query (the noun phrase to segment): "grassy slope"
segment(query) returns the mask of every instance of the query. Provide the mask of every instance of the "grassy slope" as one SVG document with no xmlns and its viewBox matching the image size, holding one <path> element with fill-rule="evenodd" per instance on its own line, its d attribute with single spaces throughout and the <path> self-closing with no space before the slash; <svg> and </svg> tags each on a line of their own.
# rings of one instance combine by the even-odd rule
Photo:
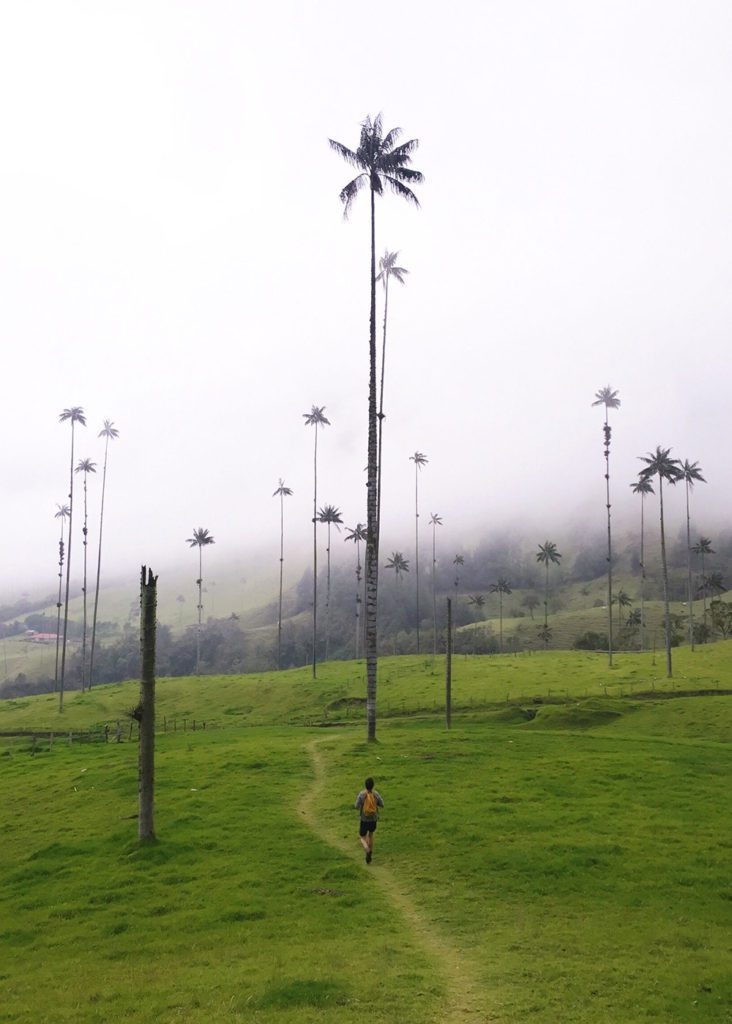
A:
<svg viewBox="0 0 732 1024">
<path fill-rule="evenodd" d="M 383 721 L 376 750 L 362 743 L 362 730 L 286 729 L 271 723 L 318 718 L 332 701 L 363 693 L 362 666 L 326 665 L 314 684 L 304 671 L 257 677 L 160 681 L 160 715 L 218 720 L 218 729 L 159 736 L 157 821 L 160 844 L 140 851 L 135 844 L 136 744 L 67 747 L 65 743 L 32 758 L 27 743 L 9 746 L 0 762 L 0 873 L 0 973 L 3 1020 L 18 1022 L 151 1020 L 292 1022 L 357 1020 L 422 1022 L 443 1017 L 441 968 L 425 959 L 417 937 L 378 892 L 378 863 L 383 859 L 457 955 L 478 961 L 488 1006 L 498 1022 L 587 1022 L 728 1022 L 732 1008 L 729 957 L 728 800 L 732 697 L 646 701 L 605 698 L 602 684 L 611 678 L 610 694 L 669 685 L 649 655 L 623 657 L 610 673 L 602 656 L 546 653 L 519 657 L 457 659 L 454 672 L 457 701 L 465 709 L 448 735 L 436 719 Z M 351 801 L 364 774 L 373 770 L 388 802 L 378 836 L 375 888 L 360 865 L 316 840 L 294 811 L 310 771 L 303 746 L 317 734 L 330 766 L 325 805 L 312 810 L 345 836 L 354 835 Z M 381 674 L 382 707 L 397 712 L 429 708 L 442 697 L 442 666 L 423 658 L 384 659 Z M 67 696 L 66 729 L 112 720 L 137 700 L 135 683 Z M 732 686 L 731 643 L 676 653 L 677 686 Z M 0 703 L 0 729 L 59 727 L 54 699 L 46 696 Z M 519 705 L 550 690 L 591 697 L 579 702 L 533 705 L 538 717 L 528 722 Z M 364 949 L 379 973 L 362 971 Z M 505 705 L 507 688 L 527 701 Z"/>
</svg>

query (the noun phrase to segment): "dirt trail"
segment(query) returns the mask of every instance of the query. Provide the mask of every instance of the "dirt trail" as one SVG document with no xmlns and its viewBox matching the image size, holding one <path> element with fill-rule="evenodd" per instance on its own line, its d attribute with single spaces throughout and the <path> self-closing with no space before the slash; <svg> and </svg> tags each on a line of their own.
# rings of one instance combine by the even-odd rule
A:
<svg viewBox="0 0 732 1024">
<path fill-rule="evenodd" d="M 404 917 L 427 954 L 436 961 L 436 971 L 444 977 L 447 987 L 447 1006 L 439 1018 L 441 1024 L 489 1024 L 496 1019 L 485 1009 L 486 997 L 479 982 L 475 965 L 445 939 L 416 907 L 400 881 L 389 869 L 374 861 L 366 870 L 373 874 L 374 880 Z M 312 760 L 314 769 L 313 782 L 298 804 L 298 812 L 317 835 L 344 855 L 363 862 L 362 848 L 358 845 L 355 824 L 353 841 L 347 841 L 313 817 L 313 809 L 318 806 L 327 781 L 325 762 L 318 746 L 321 740 L 313 740 L 306 748 Z"/>
</svg>

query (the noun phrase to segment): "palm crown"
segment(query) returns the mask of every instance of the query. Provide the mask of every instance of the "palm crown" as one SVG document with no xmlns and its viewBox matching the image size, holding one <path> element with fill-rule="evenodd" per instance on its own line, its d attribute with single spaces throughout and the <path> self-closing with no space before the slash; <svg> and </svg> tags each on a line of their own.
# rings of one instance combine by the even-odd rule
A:
<svg viewBox="0 0 732 1024">
<path fill-rule="evenodd" d="M 592 404 L 592 406 L 604 405 L 606 409 L 615 409 L 619 408 L 621 403 L 618 397 L 618 390 L 613 390 L 609 385 L 598 390 L 595 394 L 595 400 Z"/>
<path fill-rule="evenodd" d="M 398 578 L 403 572 L 409 572 L 409 562 L 403 556 L 401 552 L 394 552 L 387 560 L 385 567 L 386 569 L 394 569 Z"/>
<path fill-rule="evenodd" d="M 294 493 L 289 487 L 285 486 L 283 479 L 279 477 L 278 486 L 272 496 L 290 496 Z"/>
<path fill-rule="evenodd" d="M 640 471 L 639 480 L 646 480 L 656 475 L 662 480 L 666 480 L 672 483 L 676 483 L 683 478 L 683 471 L 679 460 L 670 458 L 670 449 L 664 449 L 657 445 L 656 452 L 649 452 L 647 456 L 638 457 L 647 465 Z"/>
<path fill-rule="evenodd" d="M 442 517 L 438 514 L 432 513 L 429 520 L 429 525 L 436 526 L 443 525 Z"/>
<path fill-rule="evenodd" d="M 413 455 L 409 457 L 409 460 L 414 462 L 417 469 L 421 469 L 422 466 L 428 463 L 428 459 L 422 452 L 416 451 Z"/>
<path fill-rule="evenodd" d="M 55 518 L 60 518 L 64 519 L 69 518 L 70 510 L 68 505 L 62 505 L 57 503 L 57 511 L 54 515 Z"/>
<path fill-rule="evenodd" d="M 193 538 L 187 538 L 186 541 L 192 547 L 198 546 L 200 548 L 215 543 L 213 536 L 209 533 L 208 529 L 201 528 L 193 530 Z"/>
<path fill-rule="evenodd" d="M 512 590 L 509 581 L 505 578 L 500 578 L 494 583 L 489 585 L 489 591 L 492 593 L 507 594 L 511 594 Z"/>
<path fill-rule="evenodd" d="M 112 421 L 108 420 L 104 420 L 104 424 L 102 430 L 99 432 L 98 437 L 104 437 L 113 440 L 119 436 L 119 430 L 115 428 Z"/>
<path fill-rule="evenodd" d="M 318 521 L 322 523 L 335 525 L 338 529 L 340 524 L 343 522 L 340 510 L 336 507 L 331 505 L 326 505 L 318 512 Z"/>
<path fill-rule="evenodd" d="M 558 564 L 562 556 L 558 551 L 555 543 L 547 540 L 543 545 L 540 545 L 536 556 L 537 561 L 548 566 L 550 562 Z"/>
<path fill-rule="evenodd" d="M 85 426 L 86 422 L 84 411 L 82 407 L 71 407 L 63 410 L 59 417 L 59 422 L 71 421 L 72 425 L 77 422 Z"/>
<path fill-rule="evenodd" d="M 365 542 L 367 535 L 366 526 L 358 522 L 354 528 L 346 527 L 346 536 L 344 537 L 344 541 L 350 541 L 356 543 Z"/>
<path fill-rule="evenodd" d="M 307 414 L 302 414 L 305 420 L 305 425 L 315 426 L 330 425 L 330 421 L 325 416 L 325 407 L 318 407 L 313 405 L 311 408 L 311 412 Z"/>
<path fill-rule="evenodd" d="M 690 463 L 687 459 L 680 466 L 680 474 L 679 479 L 685 481 L 692 490 L 695 482 L 707 482 L 703 476 L 701 468 L 698 462 Z"/>
<path fill-rule="evenodd" d="M 390 277 L 395 278 L 400 284 L 405 285 L 404 276 L 410 272 L 407 269 L 396 265 L 396 260 L 399 256 L 399 252 L 390 252 L 387 250 L 379 260 L 379 272 L 376 278 L 377 281 L 382 281 L 386 289 Z"/>
<path fill-rule="evenodd" d="M 630 486 L 634 494 L 639 494 L 643 495 L 651 493 L 651 494 L 655 493 L 652 485 L 650 479 L 646 478 L 639 478 L 639 480 L 630 484 Z"/>
<path fill-rule="evenodd" d="M 700 537 L 697 544 L 693 545 L 691 549 L 693 553 L 698 555 L 703 554 L 712 554 L 717 553 L 711 547 L 711 539 L 704 537 Z"/>
<path fill-rule="evenodd" d="M 84 472 L 82 473 L 96 472 L 96 463 L 89 459 L 83 459 L 85 460 L 80 460 L 75 469 L 75 473 Z"/>
<path fill-rule="evenodd" d="M 420 143 L 415 139 L 395 146 L 402 133 L 401 128 L 393 128 L 384 135 L 381 113 L 372 119 L 370 115 L 362 122 L 358 147 L 355 151 L 334 140 L 329 139 L 329 146 L 348 163 L 361 172 L 340 191 L 340 198 L 344 206 L 344 217 L 348 216 L 353 202 L 361 189 L 367 186 L 377 195 L 382 195 L 385 187 L 418 207 L 420 202 L 410 186 L 422 183 L 424 175 L 409 167 L 412 155 Z"/>
</svg>

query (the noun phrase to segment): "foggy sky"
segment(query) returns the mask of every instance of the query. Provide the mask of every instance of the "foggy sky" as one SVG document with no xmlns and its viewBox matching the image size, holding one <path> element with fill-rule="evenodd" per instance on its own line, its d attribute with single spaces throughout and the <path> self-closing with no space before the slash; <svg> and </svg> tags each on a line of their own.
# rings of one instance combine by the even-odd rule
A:
<svg viewBox="0 0 732 1024">
<path fill-rule="evenodd" d="M 418 212 L 389 195 L 377 203 L 377 249 L 399 250 L 409 283 L 391 288 L 387 364 L 383 527 L 386 540 L 412 536 L 415 449 L 430 457 L 420 479 L 423 521 L 438 511 L 447 546 L 501 523 L 527 521 L 539 536 L 576 521 L 603 528 L 602 411 L 590 407 L 596 390 L 607 384 L 619 389 L 622 407 L 613 417 L 613 505 L 619 520 L 638 510 L 628 486 L 639 470 L 638 456 L 660 444 L 702 465 L 709 482 L 694 499 L 708 517 L 727 514 L 729 452 L 732 11 L 725 2 L 470 2 L 450 6 L 409 2 L 373 11 L 337 3 L 29 2 L 4 6 L 0 46 L 3 158 L 0 162 L 0 294 L 3 380 L 1 469 L 4 488 L 0 593 L 15 593 L 24 581 L 54 584 L 58 528 L 53 514 L 68 492 L 69 427 L 57 421 L 63 407 L 83 405 L 90 425 L 78 431 L 77 457 L 102 460 L 101 421 L 111 418 L 121 432 L 110 453 L 104 565 L 136 579 L 141 563 L 164 566 L 190 558 L 184 541 L 196 526 L 212 531 L 217 554 L 277 545 L 280 509 L 272 494 L 281 476 L 295 493 L 286 506 L 288 544 L 305 547 L 311 532 L 313 433 L 301 415 L 319 404 L 332 422 L 319 441 L 319 502 L 338 505 L 347 524 L 364 521 L 368 351 L 368 198 L 363 194 L 345 223 L 337 193 L 355 173 L 328 149 L 328 136 L 355 148 L 362 118 L 383 111 L 385 124 L 421 141 L 412 165 L 426 174 Z M 681 493 L 671 513 L 681 521 Z"/>
</svg>

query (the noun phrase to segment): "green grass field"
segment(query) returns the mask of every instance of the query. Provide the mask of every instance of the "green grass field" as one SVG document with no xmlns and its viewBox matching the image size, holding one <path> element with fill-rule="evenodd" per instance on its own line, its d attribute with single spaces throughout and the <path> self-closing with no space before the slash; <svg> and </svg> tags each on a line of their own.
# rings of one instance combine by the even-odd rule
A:
<svg viewBox="0 0 732 1024">
<path fill-rule="evenodd" d="M 456 712 L 450 733 L 442 724 L 443 661 L 420 658 L 385 659 L 381 665 L 379 743 L 364 743 L 362 664 L 331 663 L 314 683 L 305 670 L 269 675 L 158 681 L 156 845 L 137 845 L 136 741 L 69 744 L 68 733 L 115 721 L 138 700 L 134 682 L 68 695 L 63 717 L 52 695 L 0 703 L 0 732 L 55 731 L 54 741 L 17 737 L 1 740 L 0 1022 L 48 1022 L 348 1022 L 367 1017 L 377 1022 L 483 1021 L 591 1024 L 648 1022 L 730 1024 L 732 1007 L 729 779 L 732 772 L 732 643 L 675 652 L 676 679 L 668 683 L 650 655 L 623 656 L 611 672 L 602 655 L 560 653 L 455 659 Z M 366 773 L 373 773 L 387 805 L 377 832 L 374 864 L 363 865 L 352 803 Z"/>
</svg>

